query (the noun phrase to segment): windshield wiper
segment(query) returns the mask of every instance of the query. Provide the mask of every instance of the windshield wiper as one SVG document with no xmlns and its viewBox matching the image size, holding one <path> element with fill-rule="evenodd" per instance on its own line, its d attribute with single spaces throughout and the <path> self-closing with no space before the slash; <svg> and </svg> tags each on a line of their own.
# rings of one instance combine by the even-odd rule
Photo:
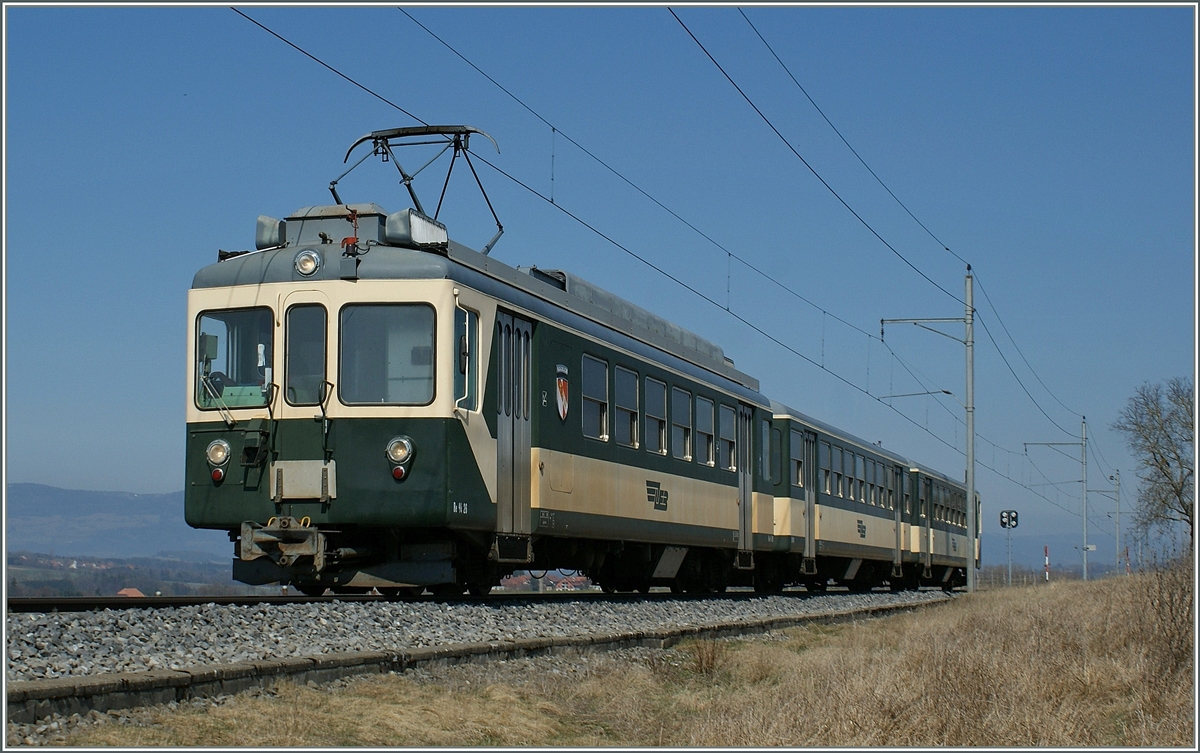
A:
<svg viewBox="0 0 1200 753">
<path fill-rule="evenodd" d="M 229 428 L 233 428 L 236 424 L 236 422 L 220 395 L 212 385 L 207 375 L 201 374 L 200 377 L 201 382 L 209 396 L 216 402 L 219 412 Z"/>
</svg>

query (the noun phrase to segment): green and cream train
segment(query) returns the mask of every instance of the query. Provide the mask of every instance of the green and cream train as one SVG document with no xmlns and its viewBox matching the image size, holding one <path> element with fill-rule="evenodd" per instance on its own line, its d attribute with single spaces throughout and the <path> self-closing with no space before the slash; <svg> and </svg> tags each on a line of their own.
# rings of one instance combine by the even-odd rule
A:
<svg viewBox="0 0 1200 753">
<path fill-rule="evenodd" d="M 305 207 L 284 220 L 259 217 L 255 252 L 219 252 L 219 261 L 198 271 L 188 297 L 186 520 L 193 527 L 225 530 L 234 544 L 233 577 L 249 584 L 285 583 L 309 592 L 485 593 L 513 570 L 579 570 L 608 591 L 668 586 L 682 591 L 711 591 L 742 585 L 773 592 L 790 585 L 906 588 L 959 585 L 978 560 L 978 536 L 967 536 L 965 485 L 772 401 L 760 394 L 757 380 L 735 369 L 720 347 L 564 271 L 515 268 L 449 240 L 444 226 L 413 208 L 390 214 L 374 203 Z"/>
</svg>

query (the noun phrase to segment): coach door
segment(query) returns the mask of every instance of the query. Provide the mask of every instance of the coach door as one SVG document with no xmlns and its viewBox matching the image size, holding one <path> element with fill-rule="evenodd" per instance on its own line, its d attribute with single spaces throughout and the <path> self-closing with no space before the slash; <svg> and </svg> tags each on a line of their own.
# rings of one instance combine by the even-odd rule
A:
<svg viewBox="0 0 1200 753">
<path fill-rule="evenodd" d="M 529 562 L 531 558 L 531 431 L 530 427 L 531 401 L 531 354 L 532 326 L 530 322 L 507 313 L 497 312 L 496 333 L 498 347 L 497 386 L 497 511 L 496 534 L 492 550 L 493 559 L 500 562 Z"/>
<path fill-rule="evenodd" d="M 804 551 L 803 573 L 807 575 L 816 574 L 816 502 L 817 496 L 816 473 L 816 434 L 806 431 L 804 435 L 803 464 L 803 479 L 806 502 L 806 525 Z"/>
<path fill-rule="evenodd" d="M 888 484 L 886 495 L 887 502 L 894 507 L 894 519 L 896 532 L 895 537 L 895 549 L 892 573 L 892 577 L 896 579 L 902 578 L 903 530 L 902 511 L 903 513 L 902 485 L 904 470 L 901 466 L 893 466 L 889 471 L 887 480 Z"/>
<path fill-rule="evenodd" d="M 738 551 L 736 566 L 740 569 L 749 569 L 753 567 L 753 531 L 752 527 L 753 505 L 753 434 L 753 407 L 739 403 L 738 414 L 738 456 L 737 460 L 739 497 L 739 522 Z M 767 455 L 764 451 L 763 456 L 765 461 Z"/>
</svg>

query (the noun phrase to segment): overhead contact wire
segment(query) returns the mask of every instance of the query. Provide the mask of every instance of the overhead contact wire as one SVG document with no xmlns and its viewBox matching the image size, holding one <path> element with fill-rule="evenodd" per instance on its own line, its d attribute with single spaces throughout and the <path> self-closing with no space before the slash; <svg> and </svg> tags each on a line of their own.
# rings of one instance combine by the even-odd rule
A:
<svg viewBox="0 0 1200 753">
<path fill-rule="evenodd" d="M 428 126 L 428 123 L 395 103 L 387 99 L 334 68 L 326 63 L 244 13 L 235 7 L 230 7 L 230 9 L 263 30 L 338 76 L 372 96 L 389 105 L 422 124 Z"/>
<path fill-rule="evenodd" d="M 871 175 L 909 216 L 942 248 L 964 264 L 970 264 L 963 257 L 954 251 L 925 225 L 873 170 L 826 115 L 747 16 L 743 10 L 739 8 L 739 12 L 767 49 L 814 108 L 851 152 Z M 976 273 L 976 279 L 983 294 L 1001 326 L 1028 369 L 1046 392 L 1063 408 L 1074 415 L 1081 415 L 1068 407 L 1051 392 L 1026 358 L 1004 323 L 998 311 L 985 290 Z M 1049 417 L 1029 392 L 1010 365 L 1010 371 L 1034 404 L 1049 420 Z M 1003 359 L 1008 360 L 993 337 L 993 343 Z M 1055 426 L 1070 435 L 1071 433 L 1062 429 L 1057 423 L 1050 419 Z"/>
<path fill-rule="evenodd" d="M 534 189 L 476 153 L 476 158 L 510 180 L 561 211 L 581 225 L 699 297 L 725 311 L 744 324 L 781 347 L 883 405 L 939 442 L 958 453 L 963 455 L 963 451 L 889 404 L 840 375 L 781 341 L 709 297 L 616 241 Z M 376 98 L 427 126 L 428 123 L 306 51 L 262 24 L 234 8 L 230 8 L 236 13 L 320 65 Z M 829 316 L 872 339 L 874 336 L 833 314 L 826 311 L 780 283 L 776 283 L 800 299 Z M 566 138 L 587 154 L 595 159 L 674 216 L 679 216 L 633 184 L 564 134 Z M 1054 503 L 1011 477 L 977 460 L 978 464 L 1014 484 L 1028 490 L 1054 505 Z M 884 343 L 890 353 L 920 385 L 921 382 L 903 360 Z M 763 272 L 731 252 L 726 251 L 729 255 L 761 275 L 772 279 Z M 704 237 L 709 237 L 684 220 L 678 218 Z M 709 238 L 710 242 L 725 250 L 722 246 Z M 939 406 L 948 411 L 942 403 L 938 401 Z M 544 122 L 542 117 L 532 113 Z M 989 441 L 995 447 L 999 446 Z"/>
<path fill-rule="evenodd" d="M 925 232 L 946 251 L 964 264 L 969 264 L 966 260 L 953 251 L 910 211 L 908 207 L 900 200 L 851 145 L 816 103 L 748 17 L 742 9 L 738 8 L 739 12 L 751 28 L 791 79 L 834 132 L 867 170 L 884 189 Z"/>
<path fill-rule="evenodd" d="M 862 225 L 896 256 L 920 276 L 936 288 L 954 300 L 965 305 L 964 301 L 935 281 L 910 261 L 877 232 L 867 221 L 852 208 L 791 144 L 739 86 L 671 8 L 667 7 L 670 13 L 735 89 L 784 144 L 818 180 Z"/>
</svg>

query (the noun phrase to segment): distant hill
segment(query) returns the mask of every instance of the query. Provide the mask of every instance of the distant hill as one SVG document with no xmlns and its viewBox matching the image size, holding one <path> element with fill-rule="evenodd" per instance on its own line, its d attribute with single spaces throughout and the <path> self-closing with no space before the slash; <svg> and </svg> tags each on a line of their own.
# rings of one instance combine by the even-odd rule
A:
<svg viewBox="0 0 1200 753">
<path fill-rule="evenodd" d="M 234 550 L 224 532 L 192 529 L 184 520 L 183 491 L 166 494 L 141 494 L 69 490 L 36 484 L 7 484 L 5 493 L 6 543 L 7 551 L 49 552 L 59 556 L 81 556 L 123 558 L 163 556 L 175 559 L 228 562 Z"/>
</svg>

